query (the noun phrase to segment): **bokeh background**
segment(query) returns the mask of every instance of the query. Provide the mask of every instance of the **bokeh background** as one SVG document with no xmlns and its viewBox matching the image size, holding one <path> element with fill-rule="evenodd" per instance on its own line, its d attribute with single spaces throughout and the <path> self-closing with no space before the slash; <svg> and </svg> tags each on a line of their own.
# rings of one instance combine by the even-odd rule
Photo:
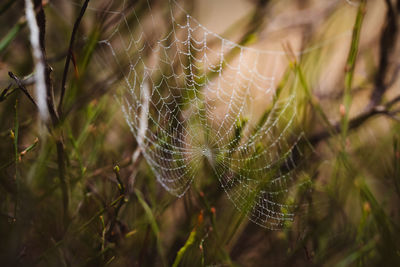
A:
<svg viewBox="0 0 400 267">
<path fill-rule="evenodd" d="M 120 82 L 122 73 L 112 61 L 114 57 L 98 43 L 107 38 L 119 22 L 118 18 L 123 10 L 127 18 L 131 17 L 130 9 L 141 10 L 144 21 L 148 16 L 147 3 L 155 10 L 168 10 L 168 1 L 91 1 L 76 32 L 73 49 L 69 51 L 70 37 L 84 1 L 35 1 L 39 17 L 42 4 L 46 20 L 45 43 L 47 62 L 51 69 L 51 88 L 58 114 L 57 121 L 41 122 L 36 107 L 26 95 L 35 96 L 34 67 L 23 1 L 3 0 L 0 6 L 0 266 L 167 266 L 175 264 L 182 266 L 394 266 L 400 265 L 400 139 L 399 42 L 400 0 L 347 1 L 343 0 L 195 0 L 179 2 L 188 12 L 210 31 L 236 43 L 256 49 L 282 51 L 288 58 L 278 71 L 276 86 L 296 90 L 299 118 L 293 127 L 304 132 L 303 152 L 293 193 L 296 206 L 294 221 L 275 232 L 253 223 L 231 203 L 221 187 L 210 165 L 201 166 L 197 179 L 183 197 L 178 198 L 168 193 L 159 183 L 143 157 L 133 161 L 132 154 L 137 150 L 137 143 L 124 118 L 118 98 L 124 92 Z M 71 58 L 63 104 L 59 107 L 65 61 L 69 53 Z M 266 104 L 262 101 L 254 108 L 262 114 Z"/>
</svg>

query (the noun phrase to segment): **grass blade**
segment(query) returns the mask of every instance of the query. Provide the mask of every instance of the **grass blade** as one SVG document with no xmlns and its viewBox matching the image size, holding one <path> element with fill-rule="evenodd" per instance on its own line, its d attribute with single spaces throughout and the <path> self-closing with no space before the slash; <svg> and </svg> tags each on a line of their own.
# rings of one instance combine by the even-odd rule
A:
<svg viewBox="0 0 400 267">
<path fill-rule="evenodd" d="M 177 255 L 172 266 L 175 267 L 177 267 L 179 264 L 183 256 L 189 247 L 194 243 L 196 236 L 196 229 L 193 229 L 190 234 L 188 238 L 183 247 L 181 247 L 177 254 Z"/>
<path fill-rule="evenodd" d="M 366 0 L 361 0 L 359 5 L 357 14 L 355 24 L 353 28 L 352 40 L 348 57 L 346 64 L 345 85 L 343 100 L 344 111 L 341 122 L 342 138 L 342 148 L 344 148 L 346 143 L 346 139 L 349 127 L 349 113 L 352 101 L 352 97 L 351 92 L 354 73 L 359 46 L 362 24 L 365 16 Z"/>
</svg>

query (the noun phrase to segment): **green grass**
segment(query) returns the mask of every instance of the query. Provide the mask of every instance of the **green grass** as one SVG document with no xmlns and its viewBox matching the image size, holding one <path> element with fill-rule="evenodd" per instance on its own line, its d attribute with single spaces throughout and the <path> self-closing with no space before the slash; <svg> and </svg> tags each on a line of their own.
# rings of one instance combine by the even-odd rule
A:
<svg viewBox="0 0 400 267">
<path fill-rule="evenodd" d="M 283 167 L 290 156 L 297 157 L 299 163 L 295 171 L 294 186 L 282 202 L 293 204 L 295 218 L 279 231 L 267 230 L 249 221 L 246 213 L 252 209 L 257 195 L 251 194 L 241 203 L 242 212 L 236 209 L 221 187 L 214 170 L 232 164 L 231 159 L 241 157 L 233 152 L 217 154 L 201 166 L 195 166 L 199 173 L 188 192 L 180 198 L 170 195 L 159 183 L 143 156 L 133 163 L 131 157 L 137 145 L 126 123 L 115 95 L 119 93 L 118 81 L 114 88 L 105 87 L 110 78 L 99 71 L 105 66 L 99 64 L 106 57 L 97 42 L 103 38 L 102 28 L 108 23 L 89 11 L 84 15 L 73 48 L 70 67 L 67 73 L 64 102 L 59 106 L 59 100 L 66 54 L 73 26 L 81 7 L 67 4 L 69 12 L 60 16 L 61 3 L 46 5 L 46 51 L 52 70 L 51 77 L 55 98 L 54 105 L 60 116 L 58 122 L 45 124 L 39 121 L 37 109 L 20 87 L 7 73 L 11 70 L 34 98 L 34 87 L 28 77 L 33 70 L 29 41 L 29 31 L 24 18 L 23 3 L 8 1 L 0 5 L 0 139 L 0 266 L 294 266 L 396 266 L 400 264 L 400 132 L 397 82 L 387 87 L 382 103 L 370 110 L 366 108 L 375 83 L 373 74 L 378 72 L 379 64 L 375 54 L 380 45 L 382 26 L 374 21 L 376 14 L 386 17 L 384 12 L 372 13 L 386 4 L 362 0 L 357 8 L 349 7 L 344 1 L 327 14 L 324 21 L 304 36 L 304 47 L 323 42 L 324 34 L 349 22 L 353 31 L 349 38 L 303 55 L 296 55 L 286 46 L 288 61 L 270 106 L 260 107 L 262 113 L 251 130 L 252 118 L 241 118 L 236 121 L 229 148 L 233 151 L 242 143 L 253 139 L 245 133 L 257 134 L 270 116 L 281 110 L 280 102 L 296 91 L 297 98 L 284 114 L 288 116 L 296 110 L 298 116 L 293 124 L 293 133 L 284 136 L 293 143 L 300 129 L 304 135 L 298 142 L 301 153 L 282 157 L 263 177 L 252 177 L 259 182 L 254 188 L 254 193 L 264 189 L 275 174 L 288 170 Z M 268 27 L 270 13 L 281 11 L 280 4 L 295 9 L 294 1 L 259 1 L 252 4 L 255 9 L 239 21 L 246 23 L 238 34 L 229 29 L 231 35 L 243 45 L 251 45 L 263 40 L 263 27 Z M 265 163 L 254 160 L 272 141 L 263 139 L 246 163 L 246 171 Z M 396 79 L 396 62 L 391 62 L 384 80 Z M 225 64 L 239 56 L 235 49 L 227 54 Z M 140 2 L 139 17 L 146 17 L 147 6 Z M 111 62 L 107 67 L 107 72 L 121 74 Z M 328 84 L 327 77 L 334 72 L 339 72 L 335 81 Z M 282 132 L 286 124 L 283 119 L 274 131 Z M 282 142 L 280 148 L 273 152 L 284 153 L 287 145 Z M 213 80 L 216 71 L 203 76 Z M 331 89 L 326 96 L 321 95 L 321 89 Z M 398 58 L 398 51 L 393 51 L 390 58 Z M 205 140 L 212 130 L 207 126 Z M 232 189 L 246 191 L 235 184 Z M 336 56 L 343 60 L 333 64 Z M 182 156 L 178 164 L 186 164 Z M 280 212 L 290 212 L 281 207 Z M 201 94 L 202 87 L 195 92 Z"/>
</svg>

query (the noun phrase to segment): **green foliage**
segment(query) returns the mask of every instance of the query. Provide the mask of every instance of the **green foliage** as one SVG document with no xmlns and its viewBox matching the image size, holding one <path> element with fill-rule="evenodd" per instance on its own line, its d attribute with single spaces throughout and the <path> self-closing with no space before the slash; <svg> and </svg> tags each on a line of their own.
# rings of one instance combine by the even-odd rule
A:
<svg viewBox="0 0 400 267">
<path fill-rule="evenodd" d="M 0 82 L 0 266 L 265 266 L 398 266 L 400 262 L 400 155 L 399 94 L 388 81 L 382 104 L 364 109 L 365 100 L 375 88 L 374 75 L 362 76 L 364 65 L 370 64 L 376 73 L 379 66 L 372 55 L 380 45 L 380 34 L 364 41 L 363 34 L 381 30 L 368 16 L 369 9 L 378 4 L 361 0 L 359 6 L 347 15 L 354 20 L 353 35 L 346 42 L 345 66 L 340 63 L 334 68 L 329 64 L 338 54 L 322 49 L 299 56 L 287 49 L 290 65 L 283 73 L 270 105 L 261 107 L 261 118 L 241 118 L 235 121 L 233 135 L 228 137 L 229 149 L 224 151 L 210 150 L 213 154 L 203 165 L 192 167 L 200 171 L 198 179 L 182 198 L 173 197 L 157 182 L 154 174 L 142 155 L 136 163 L 131 156 L 137 145 L 127 126 L 114 95 L 119 88 L 105 88 L 110 78 L 101 76 L 97 59 L 103 60 L 98 43 L 108 22 L 100 16 L 86 14 L 73 50 L 67 51 L 71 28 L 82 7 L 63 3 L 46 4 L 47 23 L 46 40 L 47 56 L 53 71 L 51 77 L 55 98 L 59 100 L 65 56 L 70 51 L 72 56 L 63 106 L 54 101 L 60 117 L 57 123 L 41 123 L 37 117 L 37 110 L 18 83 L 6 74 L 11 70 L 33 96 L 32 76 L 22 77 L 33 72 L 29 51 L 29 35 L 26 29 L 22 2 L 6 1 L 0 5 L 0 57 L 1 63 Z M 254 151 L 250 151 L 241 174 L 248 177 L 260 164 L 259 155 L 267 149 L 282 156 L 261 176 L 252 178 L 252 190 L 241 203 L 242 212 L 238 212 L 221 188 L 214 170 L 233 166 L 233 160 L 240 156 L 235 149 L 243 143 L 255 141 L 254 136 L 268 124 L 268 118 L 281 110 L 284 117 L 296 110 L 298 117 L 293 124 L 294 133 L 286 133 L 285 138 L 297 144 L 293 151 L 283 142 L 271 148 L 271 139 L 256 143 Z M 267 230 L 249 221 L 247 215 L 252 211 L 258 192 L 267 189 L 274 176 L 295 173 L 287 198 L 280 201 L 294 208 L 280 207 L 275 210 L 284 214 L 294 213 L 294 221 L 286 221 L 281 231 Z M 250 45 L 263 40 L 262 26 L 270 4 L 280 1 L 258 1 L 238 42 L 242 45 Z M 193 99 L 202 99 L 202 89 L 192 85 L 181 108 L 190 106 Z M 334 86 L 325 84 L 323 72 L 341 72 Z M 285 111 L 279 103 L 294 91 L 299 97 Z M 321 42 L 323 34 L 310 31 L 304 45 Z M 331 17 L 341 16 L 347 6 L 339 5 L 328 12 Z M 172 150 L 170 136 L 160 136 L 160 147 Z M 233 49 L 226 56 L 221 69 L 238 55 L 237 49 Z M 326 85 L 334 88 L 325 99 L 317 89 Z M 187 164 L 184 157 L 176 152 L 175 157 L 178 167 Z M 339 21 L 332 19 L 332 25 L 321 24 L 319 30 L 324 33 Z M 147 5 L 139 2 L 137 16 L 144 16 Z M 384 77 L 397 80 L 396 65 Z M 69 6 L 70 15 L 58 15 L 64 4 Z M 283 133 L 286 120 L 272 129 Z M 240 189 L 241 180 L 231 187 L 246 194 L 246 189 Z M 290 159 L 299 163 L 295 170 L 290 169 Z M 282 1 L 283 5 L 295 8 L 294 2 Z M 204 130 L 205 140 L 211 133 L 208 125 Z M 213 79 L 218 71 L 211 71 L 206 78 Z M 303 128 L 305 142 L 296 132 Z M 111 73 L 120 71 L 110 62 Z M 174 120 L 166 124 L 174 129 Z M 394 51 L 391 57 L 398 58 L 398 52 Z M 350 106 L 359 110 L 350 113 Z"/>
</svg>

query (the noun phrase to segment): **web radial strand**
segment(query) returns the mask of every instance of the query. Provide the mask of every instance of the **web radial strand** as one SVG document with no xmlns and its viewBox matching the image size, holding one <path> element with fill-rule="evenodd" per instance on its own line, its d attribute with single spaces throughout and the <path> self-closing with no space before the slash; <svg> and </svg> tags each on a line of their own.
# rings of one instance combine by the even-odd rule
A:
<svg viewBox="0 0 400 267">
<path fill-rule="evenodd" d="M 120 100 L 125 118 L 141 149 L 144 157 L 161 185 L 172 194 L 182 197 L 207 161 L 218 178 L 223 189 L 236 208 L 247 215 L 251 221 L 269 229 L 278 229 L 294 217 L 294 205 L 287 202 L 287 196 L 295 182 L 297 164 L 294 155 L 298 155 L 298 145 L 303 135 L 295 128 L 296 112 L 296 93 L 288 94 L 284 97 L 277 95 L 276 86 L 287 66 L 286 55 L 281 51 L 263 51 L 241 46 L 210 31 L 189 14 L 175 0 L 170 0 L 168 6 L 153 6 L 144 0 L 129 6 L 127 1 L 120 7 L 115 1 L 106 12 L 109 16 L 106 38 L 100 42 L 104 55 L 102 64 L 115 64 L 120 72 L 121 80 L 119 86 L 124 88 L 124 93 Z"/>
</svg>

